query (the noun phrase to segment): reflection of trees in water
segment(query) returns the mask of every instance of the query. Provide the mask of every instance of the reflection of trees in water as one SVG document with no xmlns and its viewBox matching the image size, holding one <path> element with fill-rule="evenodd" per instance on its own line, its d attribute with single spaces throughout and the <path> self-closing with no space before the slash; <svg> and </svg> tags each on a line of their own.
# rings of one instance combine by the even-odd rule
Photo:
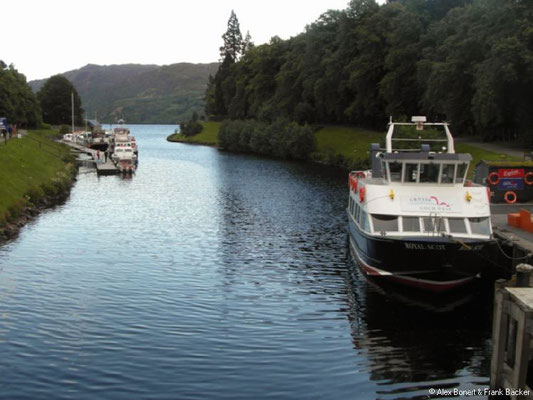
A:
<svg viewBox="0 0 533 400">
<path fill-rule="evenodd" d="M 357 351 L 364 351 L 369 362 L 368 369 L 372 380 L 385 381 L 389 384 L 410 383 L 428 383 L 434 387 L 438 381 L 451 380 L 446 382 L 454 388 L 456 380 L 472 379 L 472 377 L 487 377 L 489 373 L 490 359 L 490 346 L 491 296 L 481 287 L 473 287 L 445 296 L 420 293 L 400 286 L 378 284 L 365 278 L 354 264 L 347 276 L 348 296 L 350 307 L 348 315 L 351 324 L 353 343 Z"/>
<path fill-rule="evenodd" d="M 245 268 L 260 269 L 259 274 L 267 273 L 264 267 L 275 270 L 288 278 L 287 273 L 291 271 L 301 271 L 317 277 L 344 262 L 342 258 L 345 217 L 345 195 L 344 174 L 337 170 L 297 163 L 268 160 L 259 157 L 230 155 L 220 157 L 217 172 L 218 189 L 216 194 L 219 214 L 219 256 L 225 268 L 232 270 L 239 264 L 250 264 Z M 291 275 L 292 279 L 303 278 Z"/>
</svg>

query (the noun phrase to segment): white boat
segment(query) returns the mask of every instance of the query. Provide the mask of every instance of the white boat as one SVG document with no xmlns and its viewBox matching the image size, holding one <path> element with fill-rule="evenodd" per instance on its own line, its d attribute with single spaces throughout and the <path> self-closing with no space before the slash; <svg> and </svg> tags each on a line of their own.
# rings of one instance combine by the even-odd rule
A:
<svg viewBox="0 0 533 400">
<path fill-rule="evenodd" d="M 117 168 L 123 173 L 135 172 L 138 162 L 138 152 L 136 142 L 134 137 L 130 135 L 129 129 L 122 125 L 113 129 L 113 135 L 109 136 L 112 138 L 113 152 L 111 156 L 112 161 L 116 164 Z"/>
<path fill-rule="evenodd" d="M 480 273 L 496 244 L 493 238 L 490 217 L 490 190 L 485 186 L 474 184 L 466 179 L 469 164 L 472 159 L 469 154 L 457 154 L 454 150 L 454 142 L 447 123 L 426 123 L 426 117 L 413 117 L 412 123 L 400 123 L 390 122 L 384 151 L 376 144 L 372 145 L 371 157 L 372 169 L 367 171 L 352 171 L 349 175 L 349 202 L 347 210 L 349 222 L 349 242 L 350 250 L 363 272 L 370 276 L 436 292 L 451 290 L 469 282 Z M 394 134 L 401 126 L 415 126 L 420 133 L 424 128 L 444 130 L 446 139 L 395 138 Z M 405 150 L 393 149 L 392 142 L 405 144 L 414 141 L 421 143 L 421 148 Z M 439 152 L 431 151 L 431 145 L 440 142 L 447 143 Z"/>
</svg>

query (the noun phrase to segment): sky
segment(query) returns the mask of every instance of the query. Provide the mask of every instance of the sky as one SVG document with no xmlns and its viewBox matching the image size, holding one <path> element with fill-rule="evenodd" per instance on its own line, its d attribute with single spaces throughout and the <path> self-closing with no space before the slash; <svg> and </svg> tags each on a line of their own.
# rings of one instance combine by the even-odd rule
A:
<svg viewBox="0 0 533 400">
<path fill-rule="evenodd" d="M 132 63 L 165 65 L 181 62 L 202 63 L 217 62 L 219 58 L 219 48 L 222 44 L 222 35 L 225 31 L 232 8 L 238 17 L 243 38 L 248 30 L 255 45 L 266 43 L 275 35 L 287 39 L 304 31 L 305 26 L 315 21 L 321 14 L 330 9 L 346 9 L 349 0 L 271 0 L 265 1 L 247 0 L 128 0 L 94 0 L 88 1 L 68 0 L 10 0 L 2 3 L 0 10 L 2 38 L 0 46 L 0 59 L 7 64 L 13 64 L 17 70 L 25 75 L 28 81 L 44 78 L 91 64 L 107 65 Z"/>
</svg>

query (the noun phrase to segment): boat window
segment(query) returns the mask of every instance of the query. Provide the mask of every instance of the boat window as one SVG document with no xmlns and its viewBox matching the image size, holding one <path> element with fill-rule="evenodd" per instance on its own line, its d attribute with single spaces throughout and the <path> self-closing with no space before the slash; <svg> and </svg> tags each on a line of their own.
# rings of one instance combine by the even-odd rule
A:
<svg viewBox="0 0 533 400">
<path fill-rule="evenodd" d="M 382 170 L 383 176 L 385 180 L 388 180 L 388 173 L 387 169 L 386 164 L 383 160 L 382 165 Z"/>
<path fill-rule="evenodd" d="M 483 217 L 481 218 L 469 218 L 470 226 L 472 235 L 473 234 L 486 235 L 490 235 L 490 222 L 488 217 Z"/>
<path fill-rule="evenodd" d="M 464 181 L 466 172 L 468 168 L 468 163 L 462 163 L 457 165 L 456 183 L 463 183 Z"/>
<path fill-rule="evenodd" d="M 431 232 L 436 233 L 441 232 L 445 232 L 445 227 L 443 218 L 439 217 L 423 217 L 424 232 Z"/>
<path fill-rule="evenodd" d="M 383 215 L 375 214 L 372 217 L 373 226 L 375 232 L 388 231 L 398 231 L 398 216 Z"/>
<path fill-rule="evenodd" d="M 419 217 L 402 217 L 403 227 L 403 231 L 406 232 L 420 232 L 420 222 Z"/>
<path fill-rule="evenodd" d="M 368 214 L 363 210 L 361 208 L 360 213 L 360 219 L 361 219 L 360 223 L 361 229 L 366 231 L 370 231 L 370 226 L 368 218 Z"/>
<path fill-rule="evenodd" d="M 389 165 L 390 176 L 390 180 L 394 182 L 401 182 L 402 174 L 402 163 L 396 162 L 390 162 Z"/>
<path fill-rule="evenodd" d="M 360 208 L 358 204 L 356 202 L 355 209 L 355 218 L 358 223 L 360 223 Z"/>
<path fill-rule="evenodd" d="M 443 164 L 441 178 L 441 183 L 453 183 L 454 181 L 455 164 Z"/>
<path fill-rule="evenodd" d="M 404 177 L 404 182 L 417 182 L 418 176 L 418 164 L 408 163 L 407 162 L 405 166 Z"/>
<path fill-rule="evenodd" d="M 431 163 L 429 164 L 420 164 L 420 177 L 419 181 L 422 183 L 434 183 L 438 182 L 439 170 L 440 164 Z"/>
<path fill-rule="evenodd" d="M 448 218 L 448 222 L 450 231 L 450 233 L 467 233 L 466 225 L 465 222 L 464 218 Z"/>
</svg>

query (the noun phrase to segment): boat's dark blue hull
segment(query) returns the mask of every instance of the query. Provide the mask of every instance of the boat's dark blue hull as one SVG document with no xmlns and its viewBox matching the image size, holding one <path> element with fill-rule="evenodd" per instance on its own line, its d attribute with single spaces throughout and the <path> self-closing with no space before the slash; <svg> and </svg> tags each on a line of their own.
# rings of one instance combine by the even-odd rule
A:
<svg viewBox="0 0 533 400">
<path fill-rule="evenodd" d="M 350 217 L 349 219 L 350 249 L 362 270 L 368 275 L 378 276 L 419 288 L 436 291 L 445 291 L 461 286 L 470 281 L 481 272 L 495 246 L 494 240 L 471 240 L 465 241 L 442 236 L 435 236 L 431 237 L 423 236 L 399 238 L 375 237 L 362 232 Z"/>
</svg>

